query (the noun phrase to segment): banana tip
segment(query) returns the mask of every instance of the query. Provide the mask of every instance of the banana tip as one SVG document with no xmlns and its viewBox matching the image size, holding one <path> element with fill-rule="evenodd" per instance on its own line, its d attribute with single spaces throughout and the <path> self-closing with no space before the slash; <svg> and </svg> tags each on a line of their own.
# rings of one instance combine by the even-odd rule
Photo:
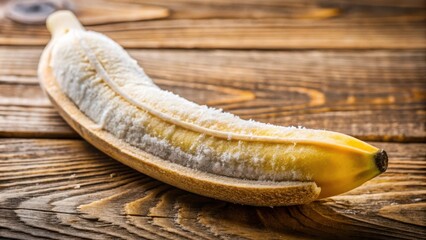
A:
<svg viewBox="0 0 426 240">
<path fill-rule="evenodd" d="M 385 172 L 387 170 L 388 162 L 388 157 L 387 152 L 382 149 L 376 153 L 374 157 L 375 163 L 378 169 L 381 173 Z"/>
</svg>

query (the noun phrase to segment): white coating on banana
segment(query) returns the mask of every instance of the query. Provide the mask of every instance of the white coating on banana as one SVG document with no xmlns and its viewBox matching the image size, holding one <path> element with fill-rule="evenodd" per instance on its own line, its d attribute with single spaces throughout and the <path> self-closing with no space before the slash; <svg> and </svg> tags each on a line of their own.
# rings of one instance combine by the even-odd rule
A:
<svg viewBox="0 0 426 240">
<path fill-rule="evenodd" d="M 245 135 L 256 141 L 256 132 L 262 129 L 269 130 L 267 136 L 278 137 L 294 135 L 295 128 L 280 127 L 253 121 L 245 121 L 233 115 L 219 110 L 198 105 L 180 97 L 170 92 L 159 89 L 130 56 L 117 44 L 99 33 L 76 30 L 72 30 L 53 45 L 50 65 L 62 89 L 74 102 L 79 108 L 102 128 L 131 144 L 164 159 L 189 167 L 212 173 L 240 178 L 276 180 L 291 179 L 299 179 L 308 180 L 307 176 L 298 173 L 297 169 L 266 172 L 254 164 L 244 164 L 251 159 L 240 159 L 239 154 L 226 151 L 216 152 L 202 144 L 206 139 L 213 137 L 205 133 L 199 134 L 199 139 L 190 147 L 195 149 L 196 154 L 190 154 L 183 151 L 178 147 L 173 146 L 166 140 L 156 138 L 145 131 L 143 122 L 150 121 L 150 113 L 135 106 L 142 103 L 162 114 L 163 118 L 174 119 L 168 130 L 172 135 L 178 121 L 219 131 L 224 127 L 235 131 L 226 133 L 225 145 L 237 135 Z M 252 152 L 254 162 L 263 160 L 263 156 L 257 156 Z M 239 152 L 245 152 L 244 145 L 239 143 Z M 129 102 L 129 98 L 122 98 L 127 94 L 134 102 Z M 291 147 L 296 144 L 291 141 Z"/>
<path fill-rule="evenodd" d="M 374 161 L 374 155 L 379 149 L 346 135 L 327 131 L 285 127 L 244 120 L 220 110 L 198 105 L 167 91 L 159 89 L 122 47 L 102 34 L 78 29 L 70 29 L 64 34 L 56 35 L 51 44 L 50 67 L 62 90 L 78 107 L 84 113 L 102 128 L 124 141 L 132 145 L 166 160 L 201 171 L 243 179 L 284 181 L 314 181 L 320 186 L 331 186 L 323 192 L 326 196 L 350 190 L 375 176 L 379 173 Z"/>
</svg>

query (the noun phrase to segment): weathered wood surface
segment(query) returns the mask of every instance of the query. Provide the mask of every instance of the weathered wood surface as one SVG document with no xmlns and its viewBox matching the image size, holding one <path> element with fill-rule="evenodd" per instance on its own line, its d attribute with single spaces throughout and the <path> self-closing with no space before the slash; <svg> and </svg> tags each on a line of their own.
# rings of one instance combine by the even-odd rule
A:
<svg viewBox="0 0 426 240">
<path fill-rule="evenodd" d="M 260 208 L 236 205 L 191 194 L 151 179 L 107 157 L 82 140 L 64 123 L 41 91 L 36 76 L 38 58 L 49 35 L 43 26 L 24 26 L 4 18 L 0 1 L 0 138 L 0 199 L 0 237 L 22 239 L 256 239 L 304 239 L 308 238 L 351 239 L 426 239 L 426 146 L 426 48 L 425 2 L 421 0 L 361 0 L 357 1 L 335 0 L 302 1 L 298 0 L 239 1 L 217 0 L 212 1 L 184 0 L 169 1 L 137 0 L 92 1 L 76 0 L 78 13 L 89 28 L 107 34 L 125 46 L 132 48 L 130 52 L 160 86 L 197 102 L 225 109 L 243 117 L 284 125 L 299 125 L 342 132 L 359 137 L 387 150 L 390 158 L 388 171 L 383 175 L 348 193 L 302 206 L 274 208 Z"/>
<path fill-rule="evenodd" d="M 246 238 L 251 239 L 297 239 L 315 237 L 347 239 L 369 238 L 376 239 L 419 239 L 425 236 L 426 216 L 424 200 L 426 196 L 426 144 L 373 143 L 388 150 L 391 157 L 388 171 L 383 175 L 348 193 L 302 206 L 265 208 L 236 205 L 199 196 L 182 191 L 154 180 L 118 163 L 102 154 L 81 140 L 49 140 L 5 139 L 0 141 L 0 212 L 3 217 L 0 221 L 0 236 L 28 239 L 58 239 L 87 238 L 108 239 L 125 237 L 130 239 L 141 238 L 166 238 L 215 239 L 219 236 L 224 239 Z"/>
<path fill-rule="evenodd" d="M 139 48 L 190 48 L 287 49 L 297 49 L 312 48 L 333 49 L 410 48 L 426 48 L 426 34 L 424 1 L 361 1 L 246 1 L 242 3 L 238 1 L 172 1 L 120 1 L 127 4 L 118 4 L 97 0 L 99 8 L 92 9 L 93 4 L 80 4 L 91 1 L 79 0 L 76 4 L 81 7 L 76 12 L 89 22 L 97 25 L 87 28 L 105 33 L 126 47 Z M 13 45 L 45 45 L 50 37 L 45 27 L 19 25 L 0 15 L 0 44 Z M 138 4 L 167 6 L 170 12 L 170 18 L 166 20 L 135 22 L 131 9 Z M 105 17 L 105 12 L 110 12 L 111 8 L 115 9 L 111 17 Z M 162 17 L 163 12 L 156 12 L 156 17 Z"/>
<path fill-rule="evenodd" d="M 295 51 L 289 52 L 239 51 L 139 50 L 129 51 L 161 87 L 168 89 L 199 103 L 222 108 L 246 118 L 283 125 L 302 125 L 307 127 L 333 130 L 353 135 L 366 140 L 391 141 L 424 141 L 426 134 L 425 125 L 423 121 L 426 117 L 425 105 L 426 97 L 426 83 L 424 79 L 426 72 L 426 51 L 343 51 Z M 0 135 L 10 136 L 77 137 L 58 116 L 37 84 L 36 69 L 41 49 L 0 47 L 0 64 L 4 66 L 0 71 L 0 91 L 2 95 L 0 99 Z"/>
</svg>

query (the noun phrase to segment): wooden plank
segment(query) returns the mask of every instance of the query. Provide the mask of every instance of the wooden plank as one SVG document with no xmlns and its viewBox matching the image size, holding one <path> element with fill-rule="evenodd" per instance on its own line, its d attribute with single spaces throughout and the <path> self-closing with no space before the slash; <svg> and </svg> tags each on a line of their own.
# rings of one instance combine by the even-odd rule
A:
<svg viewBox="0 0 426 240">
<path fill-rule="evenodd" d="M 173 1 L 161 0 L 125 0 L 126 2 L 143 4 L 161 6 L 170 9 L 170 14 L 169 18 L 178 19 L 203 19 L 224 18 L 231 19 L 252 18 L 256 19 L 263 18 L 311 19 L 338 18 L 363 18 L 400 17 L 404 17 L 424 12 L 425 4 L 423 0 L 412 0 L 408 1 L 404 0 L 364 0 L 358 1 L 336 0 L 310 0 L 306 1 L 294 0 L 262 0 L 264 1 L 252 0 L 241 1 L 235 0 L 211 0 L 207 2 L 194 0 L 177 0 Z M 123 2 L 123 0 L 113 0 L 119 2 Z"/>
<path fill-rule="evenodd" d="M 294 1 L 252 1 L 242 4 L 238 1 L 216 1 L 130 1 L 126 4 L 118 3 L 97 4 L 107 9 L 117 9 L 117 15 L 106 17 L 105 12 L 110 12 L 102 8 L 97 10 L 85 1 L 77 1 L 78 12 L 86 23 L 97 24 L 88 28 L 97 31 L 103 32 L 117 40 L 122 46 L 134 48 L 220 48 L 243 49 L 304 49 L 308 48 L 337 49 L 357 48 L 361 49 L 382 48 L 426 48 L 425 10 L 417 0 L 408 4 L 403 1 L 395 1 L 390 4 L 383 1 L 373 1 L 370 5 L 366 0 L 360 3 L 311 1 L 307 3 Z M 44 26 L 31 26 L 14 23 L 0 16 L 0 45 L 45 45 L 50 36 Z M 142 11 L 129 12 L 125 9 L 141 9 L 148 4 L 170 8 L 171 17 L 163 20 L 149 21 L 128 21 L 144 19 L 137 14 Z M 160 11 L 159 17 L 164 17 Z"/>
<path fill-rule="evenodd" d="M 243 2 L 236 0 L 211 0 L 207 2 L 196 0 L 177 0 L 173 1 L 163 0 L 93 0 L 89 2 L 82 0 L 74 0 L 77 14 L 86 21 L 85 24 L 101 24 L 117 22 L 125 22 L 149 19 L 146 13 L 156 10 L 158 17 L 165 17 L 164 10 L 170 9 L 168 19 L 216 19 L 220 18 L 233 19 L 285 18 L 308 19 L 318 19 L 334 17 L 349 18 L 360 18 L 403 17 L 415 15 L 423 12 L 425 5 L 423 0 L 395 0 L 391 1 L 377 0 L 348 1 L 344 0 L 310 0 L 306 1 L 292 0 L 266 0 L 262 1 L 254 0 L 247 0 Z M 105 16 L 107 11 L 113 9 L 117 12 L 109 18 L 101 18 L 98 16 Z M 102 19 L 102 21 L 95 21 L 95 19 Z"/>
<path fill-rule="evenodd" d="M 264 208 L 236 205 L 191 194 L 164 184 L 143 175 L 105 156 L 81 140 L 0 139 L 0 146 L 0 235 L 13 238 L 26 239 L 53 238 L 57 239 L 72 238 L 96 238 L 109 239 L 113 238 L 204 239 L 231 238 L 256 239 L 260 238 L 271 239 L 304 239 L 313 237 L 355 239 L 421 239 L 425 233 L 425 200 L 426 148 L 424 144 L 373 143 L 388 151 L 390 158 L 388 171 L 379 177 L 348 193 L 301 206 Z"/>
<path fill-rule="evenodd" d="M 327 129 L 350 134 L 365 140 L 388 141 L 424 141 L 426 134 L 425 124 L 426 86 L 424 79 L 426 72 L 425 51 L 364 51 L 360 52 L 348 51 L 252 51 L 248 52 L 240 51 L 135 50 L 129 51 L 161 87 L 170 90 L 198 103 L 218 107 L 239 115 L 243 118 L 283 125 L 301 125 L 312 128 Z M 55 112 L 37 84 L 36 67 L 41 49 L 2 47 L 0 51 L 0 75 L 0 136 L 76 137 L 75 133 L 67 127 Z"/>
<path fill-rule="evenodd" d="M 420 11 L 425 7 L 424 1 L 420 0 L 412 0 L 408 1 L 400 0 L 393 1 L 375 0 L 370 1 L 366 0 L 358 1 L 336 0 L 310 0 L 306 1 L 292 0 L 263 0 L 265 1 L 251 0 L 242 1 L 234 0 L 211 0 L 206 3 L 205 1 L 189 0 L 177 0 L 173 1 L 161 0 L 126 0 L 126 2 L 143 4 L 160 6 L 171 9 L 170 18 L 179 19 L 234 18 L 316 18 L 316 19 L 340 16 L 347 17 L 363 17 L 367 16 L 374 17 L 379 17 L 400 14 L 408 14 Z M 121 0 L 114 0 L 118 2 L 124 2 Z"/>
</svg>

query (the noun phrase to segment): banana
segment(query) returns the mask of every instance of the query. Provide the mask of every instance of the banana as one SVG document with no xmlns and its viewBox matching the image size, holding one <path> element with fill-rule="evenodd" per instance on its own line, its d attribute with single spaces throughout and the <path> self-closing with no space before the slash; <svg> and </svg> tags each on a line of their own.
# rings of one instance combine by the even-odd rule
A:
<svg viewBox="0 0 426 240">
<path fill-rule="evenodd" d="M 120 140 L 171 163 L 209 174 L 228 177 L 232 179 L 266 183 L 313 183 L 319 187 L 316 191 L 321 191 L 313 198 L 323 198 L 343 193 L 361 185 L 386 170 L 388 158 L 386 152 L 364 142 L 349 136 L 331 131 L 307 129 L 299 127 L 285 127 L 262 123 L 250 120 L 243 120 L 238 117 L 220 110 L 199 105 L 160 88 L 152 81 L 122 47 L 104 35 L 85 30 L 71 12 L 61 11 L 50 16 L 47 21 L 47 26 L 53 37 L 43 54 L 48 66 L 42 65 L 39 70 L 42 79 L 45 68 L 49 68 L 61 90 L 77 107 L 83 113 L 95 123 L 97 128 L 107 131 Z M 292 192 L 296 198 L 303 198 L 304 192 Z M 289 202 L 284 201 L 276 205 L 284 205 L 301 203 L 297 201 Z"/>
</svg>

